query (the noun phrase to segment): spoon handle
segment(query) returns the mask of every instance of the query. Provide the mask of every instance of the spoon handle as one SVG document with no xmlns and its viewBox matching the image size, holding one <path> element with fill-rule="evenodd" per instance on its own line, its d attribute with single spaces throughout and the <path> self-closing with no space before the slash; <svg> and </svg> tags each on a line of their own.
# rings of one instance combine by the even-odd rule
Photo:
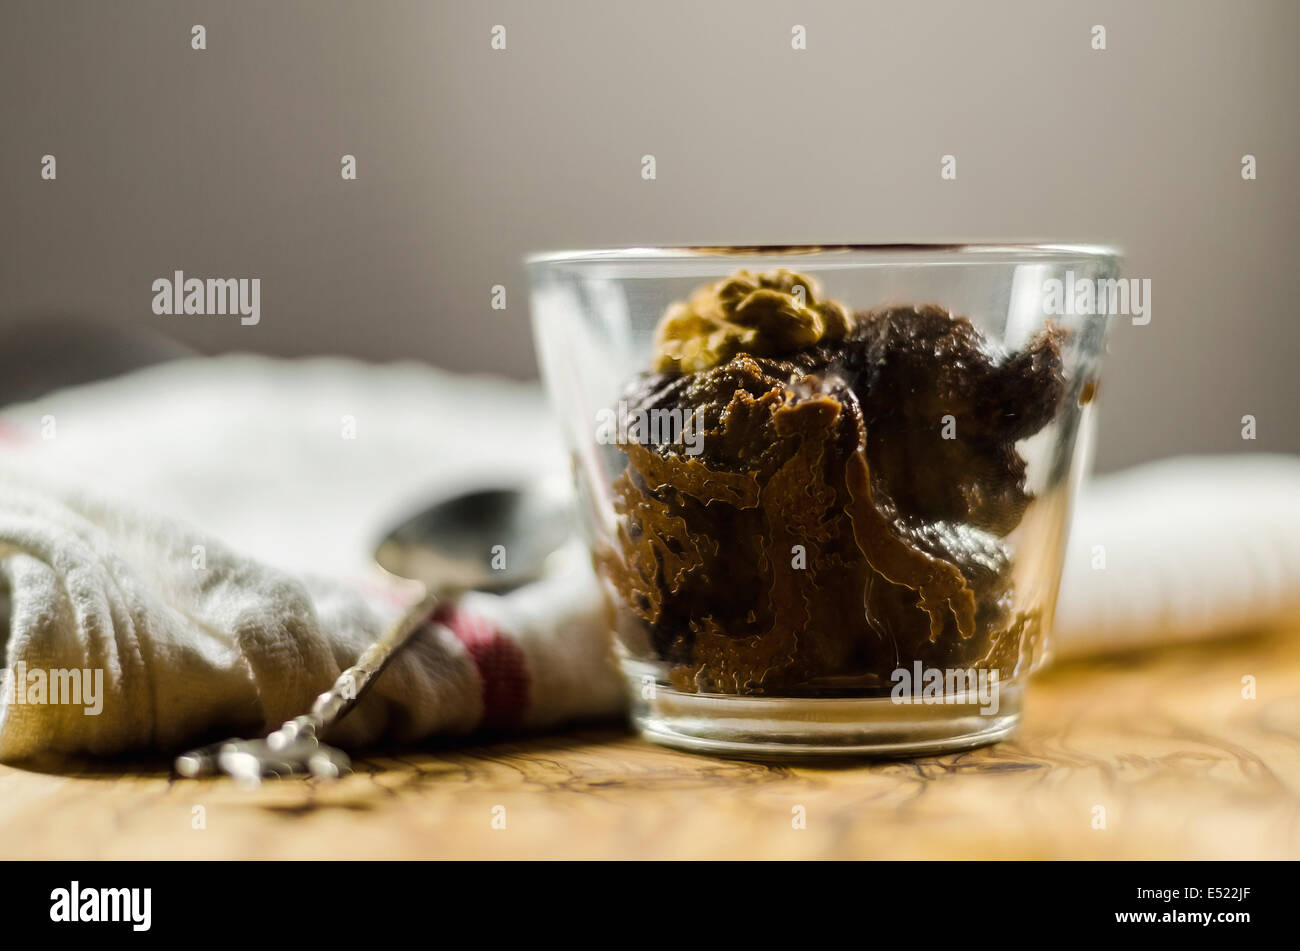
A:
<svg viewBox="0 0 1300 951">
<path fill-rule="evenodd" d="M 363 652 L 355 663 L 341 674 L 330 688 L 317 697 L 308 713 L 289 720 L 263 740 L 228 740 L 185 753 L 176 759 L 175 768 L 182 777 L 196 777 L 225 772 L 247 782 L 257 782 L 262 775 L 304 772 L 327 776 L 338 775 L 348 769 L 347 756 L 319 742 L 319 735 L 344 717 L 354 707 L 396 654 L 427 621 L 447 592 L 425 589 L 418 601 L 408 608 Z"/>
<path fill-rule="evenodd" d="M 378 639 L 368 646 L 353 665 L 341 673 L 332 686 L 317 697 L 308 715 L 317 733 L 336 723 L 350 712 L 371 684 L 384 669 L 400 649 L 428 620 L 442 599 L 441 592 L 426 590 L 422 597 L 402 614 Z M 300 717 L 290 722 L 295 723 L 306 718 Z"/>
</svg>

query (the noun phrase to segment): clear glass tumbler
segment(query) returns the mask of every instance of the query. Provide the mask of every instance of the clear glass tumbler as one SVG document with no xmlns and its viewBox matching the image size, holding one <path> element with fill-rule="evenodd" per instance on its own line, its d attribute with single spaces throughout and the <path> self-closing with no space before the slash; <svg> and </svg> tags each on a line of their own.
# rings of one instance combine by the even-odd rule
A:
<svg viewBox="0 0 1300 951">
<path fill-rule="evenodd" d="M 628 249 L 539 255 L 529 259 L 534 329 L 542 372 L 571 449 L 585 531 L 607 600 L 613 648 L 630 685 L 634 720 L 645 737 L 680 748 L 752 757 L 920 753 L 967 748 L 1006 738 L 1019 722 L 1026 678 L 1047 656 L 1073 491 L 1079 477 L 1108 319 L 1104 308 L 1117 302 L 1117 253 L 1093 246 L 919 246 Z"/>
</svg>

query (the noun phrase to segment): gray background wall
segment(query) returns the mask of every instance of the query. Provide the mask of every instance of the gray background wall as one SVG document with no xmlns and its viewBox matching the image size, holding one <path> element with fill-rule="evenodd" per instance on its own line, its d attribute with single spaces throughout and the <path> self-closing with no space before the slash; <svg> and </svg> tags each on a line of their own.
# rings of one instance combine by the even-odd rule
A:
<svg viewBox="0 0 1300 951">
<path fill-rule="evenodd" d="M 1114 242 L 1128 249 L 1128 274 L 1153 280 L 1153 321 L 1145 327 L 1118 326 L 1102 395 L 1100 469 L 1181 451 L 1300 450 L 1295 363 L 1300 330 L 1291 299 L 1300 241 L 1299 5 L 1292 0 L 1041 3 L 551 2 L 51 2 L 6 0 L 0 10 L 0 329 L 10 328 L 9 366 L 41 346 L 57 359 L 67 337 L 46 332 L 58 317 L 75 316 L 129 332 L 164 332 L 203 352 L 342 353 L 379 361 L 411 355 L 450 368 L 534 375 L 521 255 L 535 249 L 665 243 L 760 243 L 1065 239 Z M 262 278 L 262 323 L 153 316 L 150 283 L 178 268 L 192 275 Z M 957 155 L 958 181 L 939 180 L 942 154 Z M 1258 417 L 1258 442 L 1242 444 L 1240 417 Z M 358 156 L 358 181 L 340 179 L 341 154 Z M 489 288 L 507 285 L 508 310 L 490 310 Z M 1258 181 L 1241 180 L 1242 154 L 1258 157 Z M 806 26 L 808 50 L 790 50 L 791 25 Z M 640 179 L 642 154 L 657 156 L 657 181 Z M 40 180 L 44 153 L 57 156 L 58 180 Z M 190 26 L 206 25 L 207 50 L 190 49 Z M 508 50 L 490 49 L 492 25 L 506 25 Z M 1107 27 L 1107 51 L 1090 49 L 1092 25 Z"/>
</svg>

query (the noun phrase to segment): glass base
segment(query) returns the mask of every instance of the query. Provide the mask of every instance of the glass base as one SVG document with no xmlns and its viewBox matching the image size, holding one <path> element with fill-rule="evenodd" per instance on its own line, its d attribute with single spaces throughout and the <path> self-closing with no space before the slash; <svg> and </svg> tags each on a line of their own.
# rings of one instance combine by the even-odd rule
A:
<svg viewBox="0 0 1300 951">
<path fill-rule="evenodd" d="M 1024 689 L 1020 684 L 999 685 L 996 712 L 980 712 L 987 707 L 974 697 L 958 696 L 942 703 L 897 702 L 890 698 L 820 699 L 749 697 L 682 693 L 658 683 L 650 688 L 642 672 L 627 667 L 633 718 L 642 736 L 656 743 L 688 751 L 752 759 L 778 759 L 844 757 L 897 757 L 934 754 L 971 749 L 1000 741 L 1011 735 L 1020 722 Z"/>
</svg>

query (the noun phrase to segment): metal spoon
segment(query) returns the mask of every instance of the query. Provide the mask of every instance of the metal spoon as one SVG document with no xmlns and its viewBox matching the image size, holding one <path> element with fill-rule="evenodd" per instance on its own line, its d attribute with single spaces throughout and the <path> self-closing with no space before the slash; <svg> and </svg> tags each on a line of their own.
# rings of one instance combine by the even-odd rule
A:
<svg viewBox="0 0 1300 951">
<path fill-rule="evenodd" d="M 376 549 L 375 560 L 388 574 L 417 583 L 417 599 L 314 703 L 309 713 L 293 718 L 262 740 L 231 739 L 182 754 L 175 761 L 175 771 L 186 778 L 225 773 L 247 784 L 257 784 L 263 777 L 305 773 L 332 779 L 351 769 L 347 754 L 322 742 L 320 736 L 354 707 L 395 655 L 425 623 L 438 605 L 469 589 L 504 591 L 539 578 L 547 558 L 561 547 L 573 532 L 568 486 L 552 479 L 526 485 L 477 490 L 439 501 L 388 532 Z"/>
</svg>

